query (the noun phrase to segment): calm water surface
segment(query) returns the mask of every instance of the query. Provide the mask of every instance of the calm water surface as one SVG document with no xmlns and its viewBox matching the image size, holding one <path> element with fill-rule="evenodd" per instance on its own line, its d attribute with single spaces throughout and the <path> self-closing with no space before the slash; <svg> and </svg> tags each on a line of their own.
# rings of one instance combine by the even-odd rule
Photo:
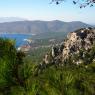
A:
<svg viewBox="0 0 95 95">
<path fill-rule="evenodd" d="M 16 47 L 17 47 L 27 44 L 27 42 L 23 40 L 25 39 L 32 38 L 32 35 L 22 34 L 0 34 L 0 37 L 12 39 L 16 41 Z"/>
</svg>

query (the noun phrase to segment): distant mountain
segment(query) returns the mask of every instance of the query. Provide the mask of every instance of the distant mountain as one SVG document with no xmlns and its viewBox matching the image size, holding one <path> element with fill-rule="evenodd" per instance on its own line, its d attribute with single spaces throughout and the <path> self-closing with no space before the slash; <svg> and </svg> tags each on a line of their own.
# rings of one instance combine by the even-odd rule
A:
<svg viewBox="0 0 95 95">
<path fill-rule="evenodd" d="M 8 22 L 21 21 L 25 21 L 26 19 L 15 17 L 0 17 L 0 23 Z"/>
<path fill-rule="evenodd" d="M 0 23 L 0 33 L 18 33 L 33 34 L 38 34 L 52 32 L 50 33 L 59 32 L 57 33 L 61 32 L 65 32 L 68 33 L 66 32 L 76 31 L 74 30 L 86 27 L 90 27 L 92 26 L 85 23 L 79 21 L 67 22 L 60 21 L 56 20 L 52 21 L 20 21 L 10 22 Z"/>
</svg>

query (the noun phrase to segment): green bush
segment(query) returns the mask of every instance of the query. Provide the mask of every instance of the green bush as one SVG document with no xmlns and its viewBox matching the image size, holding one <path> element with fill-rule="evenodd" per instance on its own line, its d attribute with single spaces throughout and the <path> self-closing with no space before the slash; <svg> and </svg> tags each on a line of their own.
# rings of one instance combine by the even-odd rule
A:
<svg viewBox="0 0 95 95">
<path fill-rule="evenodd" d="M 89 62 L 89 64 L 83 64 L 76 66 L 78 65 L 71 64 L 71 63 L 73 59 L 69 59 L 68 63 L 63 65 L 64 66 L 57 66 L 53 65 L 49 66 L 42 70 L 43 69 L 38 68 L 39 66 L 39 64 L 33 64 L 36 63 L 28 59 L 28 55 L 23 61 L 23 57 L 26 55 L 23 52 L 19 51 L 19 52 L 16 50 L 14 42 L 10 40 L 6 39 L 0 39 L 0 95 L 94 95 L 95 93 L 95 63 L 92 59 L 94 58 L 94 46 L 93 49 L 86 55 L 84 63 L 87 59 Z M 76 60 L 78 58 L 80 58 L 80 56 L 76 56 Z M 40 73 L 38 73 L 39 70 L 37 69 L 40 69 Z M 42 50 L 38 53 L 42 52 Z M 39 62 L 40 64 L 40 61 L 36 61 Z M 37 57 L 38 59 L 38 54 Z"/>
</svg>

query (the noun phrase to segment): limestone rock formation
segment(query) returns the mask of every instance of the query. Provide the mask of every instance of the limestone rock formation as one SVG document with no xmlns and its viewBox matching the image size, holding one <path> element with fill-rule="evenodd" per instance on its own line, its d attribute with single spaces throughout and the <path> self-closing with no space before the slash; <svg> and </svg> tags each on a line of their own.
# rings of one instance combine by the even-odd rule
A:
<svg viewBox="0 0 95 95">
<path fill-rule="evenodd" d="M 51 51 L 52 61 L 52 62 L 56 64 L 57 63 L 65 62 L 68 58 L 74 56 L 72 55 L 77 54 L 81 51 L 80 50 L 84 49 L 83 50 L 87 51 L 91 50 L 92 47 L 95 43 L 95 28 L 90 28 L 90 27 L 88 28 L 83 28 L 75 31 L 68 34 L 67 37 L 64 41 L 64 42 L 57 46 L 52 47 Z M 80 59 L 78 60 L 74 63 L 79 64 L 83 61 Z M 48 56 L 48 55 L 45 57 L 46 63 L 50 61 L 46 60 Z M 84 56 L 84 54 L 80 55 L 83 56 Z M 74 59 L 73 61 L 75 61 Z"/>
<path fill-rule="evenodd" d="M 64 41 L 64 48 L 62 53 L 63 55 L 63 59 L 64 61 L 67 57 L 68 59 L 68 56 L 78 53 L 79 53 L 79 50 L 84 49 L 84 50 L 88 50 L 91 49 L 94 43 L 95 39 L 95 29 L 91 28 L 83 28 L 85 29 L 81 29 L 74 32 L 69 33 L 67 37 L 67 39 L 68 40 Z"/>
</svg>

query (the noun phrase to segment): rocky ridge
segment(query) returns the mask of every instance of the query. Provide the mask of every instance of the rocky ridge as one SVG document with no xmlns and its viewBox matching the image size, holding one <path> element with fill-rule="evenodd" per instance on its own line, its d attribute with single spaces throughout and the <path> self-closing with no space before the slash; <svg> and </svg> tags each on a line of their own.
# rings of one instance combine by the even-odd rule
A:
<svg viewBox="0 0 95 95">
<path fill-rule="evenodd" d="M 66 39 L 61 44 L 57 46 L 53 46 L 50 52 L 51 53 L 47 53 L 44 58 L 43 61 L 43 63 L 48 64 L 52 63 L 53 64 L 58 64 L 66 62 L 67 60 L 75 55 L 81 54 L 81 56 L 82 58 L 77 60 L 74 60 L 73 58 L 73 62 L 77 64 L 79 64 L 83 62 L 83 60 L 82 60 L 84 57 L 85 56 L 85 52 L 88 52 L 90 52 L 92 48 L 95 43 L 95 28 L 87 27 L 89 28 L 83 28 L 75 31 L 68 34 Z M 81 52 L 82 50 L 86 51 L 84 52 L 81 53 Z"/>
</svg>

